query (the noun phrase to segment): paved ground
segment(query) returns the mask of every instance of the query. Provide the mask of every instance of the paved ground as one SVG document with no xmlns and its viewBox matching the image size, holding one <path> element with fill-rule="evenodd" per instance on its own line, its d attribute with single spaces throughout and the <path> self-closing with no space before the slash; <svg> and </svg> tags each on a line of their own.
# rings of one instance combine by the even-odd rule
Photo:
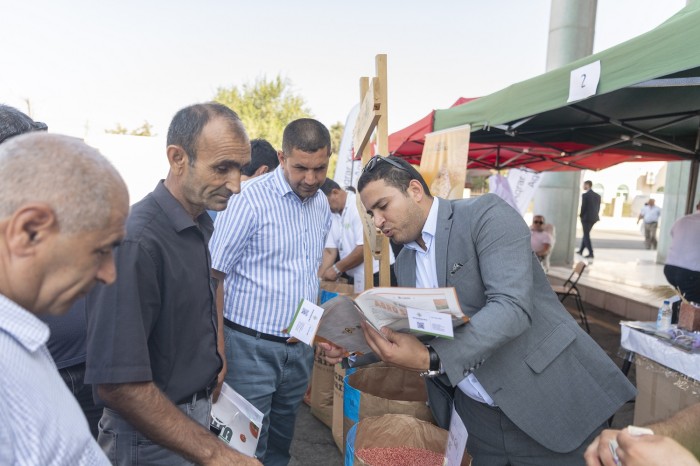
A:
<svg viewBox="0 0 700 466">
<path fill-rule="evenodd" d="M 295 437 L 292 446 L 292 457 L 291 466 L 338 466 L 343 465 L 342 458 L 333 440 L 330 430 L 323 424 L 310 414 L 309 408 L 303 404 L 297 420 Z M 620 333 L 619 324 L 620 318 L 608 312 L 586 304 L 587 315 L 591 329 L 591 336 L 621 368 L 623 362 L 620 351 Z M 629 403 L 620 409 L 613 419 L 613 427 L 623 427 L 632 423 L 634 404 Z M 578 314 L 575 310 L 575 305 L 573 301 L 564 303 L 573 316 L 578 319 Z M 633 365 L 628 377 L 634 384 L 635 376 L 634 367 Z"/>
</svg>

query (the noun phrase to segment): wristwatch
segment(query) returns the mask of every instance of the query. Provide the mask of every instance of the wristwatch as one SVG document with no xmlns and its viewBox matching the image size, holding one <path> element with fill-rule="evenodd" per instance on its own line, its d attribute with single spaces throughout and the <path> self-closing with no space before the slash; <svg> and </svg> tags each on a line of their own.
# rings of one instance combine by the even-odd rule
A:
<svg viewBox="0 0 700 466">
<path fill-rule="evenodd" d="M 419 373 L 420 376 L 430 378 L 438 376 L 442 374 L 440 360 L 439 356 L 432 346 L 425 344 L 429 354 L 429 370 L 425 371 Z"/>
<path fill-rule="evenodd" d="M 332 266 L 332 267 L 336 274 L 338 276 L 342 275 L 342 273 L 334 263 Z"/>
</svg>

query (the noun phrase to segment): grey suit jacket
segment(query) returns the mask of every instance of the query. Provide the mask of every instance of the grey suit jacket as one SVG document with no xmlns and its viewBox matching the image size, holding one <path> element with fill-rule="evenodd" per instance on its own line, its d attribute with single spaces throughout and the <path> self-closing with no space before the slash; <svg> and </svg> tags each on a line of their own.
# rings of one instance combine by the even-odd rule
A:
<svg viewBox="0 0 700 466">
<path fill-rule="evenodd" d="M 445 394 L 471 371 L 504 413 L 527 434 L 547 448 L 562 453 L 574 450 L 624 403 L 635 396 L 636 390 L 607 355 L 580 327 L 559 302 L 531 249 L 529 228 L 517 212 L 495 195 L 488 194 L 475 199 L 451 201 L 435 198 L 439 203 L 437 229 L 434 244 L 439 287 L 455 287 L 462 309 L 472 320 L 455 330 L 455 340 L 435 338 L 430 343 L 439 355 L 446 374 L 439 377 L 443 384 L 428 383 L 431 406 L 439 421 L 445 422 L 444 410 L 450 409 Z M 396 260 L 395 268 L 399 286 L 416 286 L 415 250 L 404 248 Z"/>
</svg>

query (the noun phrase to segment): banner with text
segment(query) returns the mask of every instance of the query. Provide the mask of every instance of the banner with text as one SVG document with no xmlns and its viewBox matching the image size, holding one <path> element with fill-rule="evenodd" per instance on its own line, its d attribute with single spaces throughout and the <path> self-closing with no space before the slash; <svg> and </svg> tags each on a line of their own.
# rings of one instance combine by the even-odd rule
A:
<svg viewBox="0 0 700 466">
<path fill-rule="evenodd" d="M 343 134 L 338 151 L 338 157 L 334 174 L 331 178 L 335 181 L 343 188 L 350 186 L 356 187 L 358 178 L 361 173 L 362 165 L 361 160 L 354 160 L 353 139 L 353 133 L 359 111 L 359 103 L 351 109 L 346 120 Z"/>
</svg>

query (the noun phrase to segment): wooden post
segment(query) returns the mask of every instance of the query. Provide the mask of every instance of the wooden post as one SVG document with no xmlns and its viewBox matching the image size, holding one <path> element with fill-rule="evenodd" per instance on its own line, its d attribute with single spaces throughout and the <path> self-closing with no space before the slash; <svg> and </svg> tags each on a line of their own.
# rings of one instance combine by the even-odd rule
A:
<svg viewBox="0 0 700 466">
<path fill-rule="evenodd" d="M 355 154 L 361 154 L 363 167 L 370 158 L 369 143 L 372 133 L 377 129 L 376 137 L 378 153 L 384 156 L 388 156 L 387 66 L 387 58 L 385 54 L 375 56 L 375 64 L 377 76 L 372 78 L 364 77 L 360 79 L 360 100 L 361 104 L 353 136 Z M 379 259 L 380 269 L 380 286 L 390 286 L 390 270 L 389 239 L 375 229 L 372 219 L 366 214 L 358 195 L 358 210 L 364 219 L 365 244 L 364 253 L 365 289 L 373 288 L 373 269 L 372 264 L 375 257 Z"/>
</svg>

